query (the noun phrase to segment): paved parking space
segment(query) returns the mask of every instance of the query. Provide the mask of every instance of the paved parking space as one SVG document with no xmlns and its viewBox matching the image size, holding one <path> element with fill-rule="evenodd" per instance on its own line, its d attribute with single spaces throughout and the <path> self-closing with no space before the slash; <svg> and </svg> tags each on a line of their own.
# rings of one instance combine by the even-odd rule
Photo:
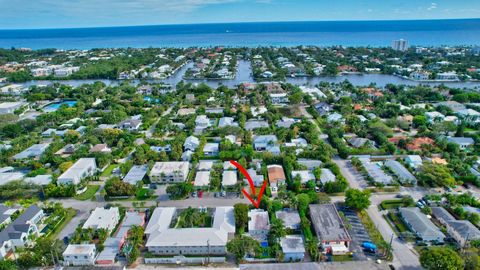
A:
<svg viewBox="0 0 480 270">
<path fill-rule="evenodd" d="M 350 248 L 353 253 L 353 260 L 363 261 L 368 260 L 368 256 L 372 255 L 364 252 L 361 246 L 362 243 L 367 241 L 371 241 L 371 240 L 368 234 L 360 220 L 355 211 L 337 205 L 339 211 L 343 212 L 348 222 L 352 226 L 348 230 L 352 239 Z"/>
</svg>

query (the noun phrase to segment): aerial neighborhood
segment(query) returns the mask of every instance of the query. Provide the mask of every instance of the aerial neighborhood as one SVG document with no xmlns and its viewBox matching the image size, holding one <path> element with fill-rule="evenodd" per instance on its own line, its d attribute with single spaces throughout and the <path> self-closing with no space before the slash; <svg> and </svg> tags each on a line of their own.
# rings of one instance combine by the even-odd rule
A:
<svg viewBox="0 0 480 270">
<path fill-rule="evenodd" d="M 0 49 L 0 144 L 0 269 L 74 269 L 82 268 L 141 269 L 158 266 L 216 266 L 234 269 L 419 269 L 429 261 L 463 266 L 467 269 L 478 269 L 480 258 L 480 119 L 480 54 L 472 47 L 410 47 L 399 39 L 389 48 L 316 47 L 312 46 L 237 48 L 228 47 L 68 50 L 36 50 Z M 348 78 L 355 76 L 386 76 L 405 83 L 351 83 Z M 248 198 L 259 201 L 258 208 Z"/>
</svg>

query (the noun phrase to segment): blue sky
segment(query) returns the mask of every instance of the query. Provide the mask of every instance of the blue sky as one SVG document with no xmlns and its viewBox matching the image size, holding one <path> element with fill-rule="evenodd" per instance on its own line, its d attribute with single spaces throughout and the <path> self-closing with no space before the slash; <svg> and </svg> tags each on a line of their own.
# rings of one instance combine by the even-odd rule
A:
<svg viewBox="0 0 480 270">
<path fill-rule="evenodd" d="M 480 18 L 480 0 L 474 0 L 335 0 L 161 0 L 0 0 L 0 29 L 41 28 L 59 28 L 138 25 L 174 24 L 195 23 L 235 22 L 286 21 L 356 20 L 432 19 L 461 18 Z"/>
</svg>

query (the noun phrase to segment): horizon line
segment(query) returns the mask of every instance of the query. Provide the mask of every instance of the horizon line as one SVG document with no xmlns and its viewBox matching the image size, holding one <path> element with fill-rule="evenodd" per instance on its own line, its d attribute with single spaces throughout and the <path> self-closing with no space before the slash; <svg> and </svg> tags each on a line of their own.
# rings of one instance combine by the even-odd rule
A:
<svg viewBox="0 0 480 270">
<path fill-rule="evenodd" d="M 412 21 L 410 22 L 419 21 L 449 21 L 472 20 L 480 20 L 480 18 L 446 18 L 444 19 L 397 19 L 391 20 L 387 19 L 371 20 L 370 19 L 366 20 L 357 19 L 349 20 L 298 20 L 276 21 L 249 21 L 227 22 L 215 22 L 193 23 L 175 23 L 157 24 L 135 25 L 104 26 L 71 27 L 57 28 L 53 27 L 37 28 L 0 28 L 0 31 L 21 31 L 44 30 L 65 30 L 88 29 L 95 29 L 118 28 L 150 27 L 167 26 L 180 26 L 203 25 L 209 25 L 232 24 L 251 24 L 260 23 L 264 24 L 273 23 L 295 23 L 318 22 L 393 22 L 400 21 L 405 22 Z"/>
</svg>

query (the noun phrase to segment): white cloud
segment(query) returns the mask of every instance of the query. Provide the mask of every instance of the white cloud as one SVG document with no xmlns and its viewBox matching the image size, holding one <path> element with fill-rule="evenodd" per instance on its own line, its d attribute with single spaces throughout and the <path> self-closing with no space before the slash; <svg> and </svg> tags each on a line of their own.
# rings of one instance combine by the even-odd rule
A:
<svg viewBox="0 0 480 270">
<path fill-rule="evenodd" d="M 426 9 L 430 11 L 436 9 L 437 7 L 437 3 L 432 2 L 431 5 Z"/>
</svg>

